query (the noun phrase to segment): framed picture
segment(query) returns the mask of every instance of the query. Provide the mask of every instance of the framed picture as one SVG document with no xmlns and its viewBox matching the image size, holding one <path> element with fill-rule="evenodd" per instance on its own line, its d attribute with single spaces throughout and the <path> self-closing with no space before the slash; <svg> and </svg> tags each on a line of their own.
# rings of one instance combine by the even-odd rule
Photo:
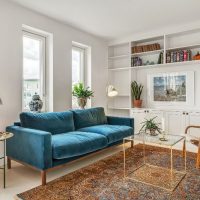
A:
<svg viewBox="0 0 200 200">
<path fill-rule="evenodd" d="M 179 105 L 177 106 L 190 105 L 190 106 L 194 105 L 194 72 L 192 71 L 188 71 L 186 72 L 174 72 L 158 74 L 154 74 L 148 75 L 148 102 L 150 106 L 157 105 Z"/>
</svg>

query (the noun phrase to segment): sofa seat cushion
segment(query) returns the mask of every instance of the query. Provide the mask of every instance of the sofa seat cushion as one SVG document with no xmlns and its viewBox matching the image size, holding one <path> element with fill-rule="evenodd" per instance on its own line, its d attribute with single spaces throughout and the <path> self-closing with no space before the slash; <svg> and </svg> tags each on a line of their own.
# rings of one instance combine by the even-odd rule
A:
<svg viewBox="0 0 200 200">
<path fill-rule="evenodd" d="M 96 107 L 96 108 L 85 109 L 81 110 L 72 110 L 74 118 L 75 130 L 82 128 L 96 125 L 107 124 L 107 117 L 105 115 L 104 108 L 100 107 Z"/>
<path fill-rule="evenodd" d="M 86 132 L 82 132 L 74 131 L 76 132 L 71 132 L 53 135 L 52 138 L 53 158 L 56 159 L 61 159 L 68 158 L 85 154 L 101 149 L 107 146 L 108 142 L 106 137 L 102 135 L 95 133 Z"/>
<path fill-rule="evenodd" d="M 133 134 L 133 128 L 129 127 L 130 126 L 120 125 L 109 125 L 105 124 L 107 125 L 99 125 L 95 126 L 87 127 L 80 129 L 79 130 L 79 131 L 90 132 L 97 133 L 103 135 L 107 137 L 109 145 L 110 144 L 121 140 L 125 137 L 129 136 Z"/>
<path fill-rule="evenodd" d="M 60 133 L 74 131 L 75 127 L 74 128 L 73 113 L 69 111 L 65 111 L 67 112 L 56 112 L 42 113 L 38 113 L 24 112 L 20 114 L 20 118 L 21 124 L 22 127 L 27 128 L 35 129 L 44 131 L 49 132 L 52 134 L 58 134 Z"/>
</svg>

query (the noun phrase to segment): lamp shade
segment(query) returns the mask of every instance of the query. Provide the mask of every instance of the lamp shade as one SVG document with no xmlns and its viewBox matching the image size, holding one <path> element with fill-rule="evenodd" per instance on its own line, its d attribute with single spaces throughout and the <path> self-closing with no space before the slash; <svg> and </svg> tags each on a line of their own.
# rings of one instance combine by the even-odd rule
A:
<svg viewBox="0 0 200 200">
<path fill-rule="evenodd" d="M 107 93 L 108 97 L 114 97 L 118 95 L 118 91 L 115 89 L 113 85 L 109 85 L 107 88 Z"/>
<path fill-rule="evenodd" d="M 2 99 L 0 97 L 0 105 L 3 105 Z"/>
</svg>

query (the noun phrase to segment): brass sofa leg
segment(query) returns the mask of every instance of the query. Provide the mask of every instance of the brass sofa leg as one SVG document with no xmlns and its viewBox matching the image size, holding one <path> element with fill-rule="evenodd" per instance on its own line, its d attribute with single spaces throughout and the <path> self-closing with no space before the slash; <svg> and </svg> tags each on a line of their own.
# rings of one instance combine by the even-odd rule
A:
<svg viewBox="0 0 200 200">
<path fill-rule="evenodd" d="M 10 169 L 11 169 L 11 160 L 8 156 L 7 158 L 7 168 Z"/>
<path fill-rule="evenodd" d="M 41 176 L 42 182 L 42 186 L 45 186 L 46 184 L 46 171 L 44 170 L 42 171 L 41 172 Z"/>
</svg>

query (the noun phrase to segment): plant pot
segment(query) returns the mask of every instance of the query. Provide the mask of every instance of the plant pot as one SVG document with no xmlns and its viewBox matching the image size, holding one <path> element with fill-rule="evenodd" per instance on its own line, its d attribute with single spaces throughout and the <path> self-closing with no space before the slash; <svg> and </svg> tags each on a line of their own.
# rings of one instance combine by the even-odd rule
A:
<svg viewBox="0 0 200 200">
<path fill-rule="evenodd" d="M 150 129 L 150 135 L 153 136 L 157 136 L 159 134 L 156 133 L 156 129 Z"/>
<path fill-rule="evenodd" d="M 142 100 L 133 100 L 133 106 L 136 108 L 141 108 L 142 106 Z"/>
<path fill-rule="evenodd" d="M 85 107 L 87 103 L 87 98 L 78 98 L 78 104 L 81 109 L 85 109 Z"/>
</svg>

